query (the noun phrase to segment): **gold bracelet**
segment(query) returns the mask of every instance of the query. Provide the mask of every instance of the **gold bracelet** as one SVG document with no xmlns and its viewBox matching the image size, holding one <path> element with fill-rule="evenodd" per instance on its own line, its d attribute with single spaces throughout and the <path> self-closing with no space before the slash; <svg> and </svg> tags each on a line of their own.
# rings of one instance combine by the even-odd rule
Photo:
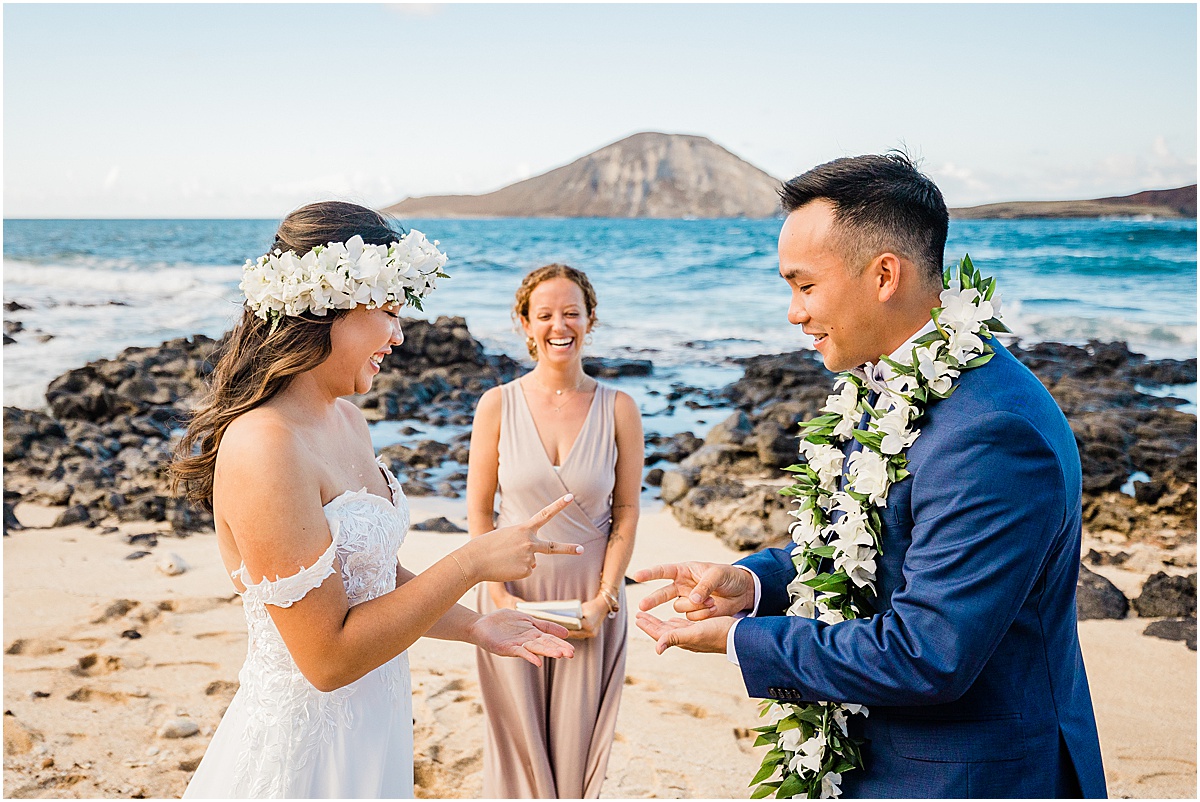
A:
<svg viewBox="0 0 1200 802">
<path fill-rule="evenodd" d="M 452 551 L 449 555 L 451 559 L 453 559 L 460 571 L 464 580 L 467 582 L 468 586 L 472 584 L 465 570 Z"/>
<path fill-rule="evenodd" d="M 620 607 L 619 596 L 615 595 L 602 584 L 599 590 L 600 594 L 604 599 L 611 615 L 614 615 L 620 611 Z"/>
</svg>

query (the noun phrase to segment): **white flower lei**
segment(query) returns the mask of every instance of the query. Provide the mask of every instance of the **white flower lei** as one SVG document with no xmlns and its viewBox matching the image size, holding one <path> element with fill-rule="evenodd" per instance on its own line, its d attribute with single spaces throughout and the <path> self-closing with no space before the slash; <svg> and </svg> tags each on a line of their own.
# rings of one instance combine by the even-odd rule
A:
<svg viewBox="0 0 1200 802">
<path fill-rule="evenodd" d="M 905 452 L 921 434 L 913 425 L 932 402 L 949 396 L 961 371 L 984 365 L 995 353 L 983 340 L 1008 330 L 999 320 L 1000 301 L 993 278 L 982 278 L 967 255 L 957 266 L 957 289 L 952 289 L 952 270 L 945 271 L 939 307 L 931 311 L 936 330 L 917 339 L 911 351 L 894 360 L 883 356 L 874 377 L 857 368 L 841 375 L 820 416 L 800 425 L 805 432 L 799 449 L 805 461 L 786 469 L 795 475 L 795 483 L 781 492 L 799 502 L 789 531 L 797 547 L 791 556 L 798 575 L 788 586 L 791 604 L 786 613 L 834 624 L 874 613 L 875 582 L 882 524 L 878 509 L 886 506 L 889 487 L 908 476 Z M 750 785 L 759 785 L 751 796 L 838 798 L 843 773 L 864 767 L 859 742 L 849 737 L 848 716 L 870 712 L 862 705 L 829 702 L 785 703 L 767 700 L 759 715 L 768 717 L 755 744 L 772 746 Z M 853 438 L 864 446 L 846 459 L 841 447 Z M 868 392 L 879 393 L 875 406 L 868 405 Z M 857 428 L 864 415 L 869 418 L 865 429 Z M 826 560 L 832 560 L 832 570 L 821 570 Z M 839 485 L 845 463 L 845 490 Z"/>
<path fill-rule="evenodd" d="M 301 257 L 291 250 L 284 252 L 278 249 L 253 261 L 247 259 L 239 287 L 245 296 L 247 305 L 260 319 L 269 320 L 283 316 L 298 316 L 308 312 L 324 317 L 329 309 L 351 309 L 362 303 L 373 309 L 391 303 L 408 303 L 421 310 L 421 299 L 436 288 L 436 278 L 449 278 L 442 270 L 449 258 L 437 248 L 438 241 L 429 241 L 420 231 L 411 230 L 398 241 L 387 245 L 365 244 L 358 234 L 346 242 L 316 247 Z"/>
</svg>

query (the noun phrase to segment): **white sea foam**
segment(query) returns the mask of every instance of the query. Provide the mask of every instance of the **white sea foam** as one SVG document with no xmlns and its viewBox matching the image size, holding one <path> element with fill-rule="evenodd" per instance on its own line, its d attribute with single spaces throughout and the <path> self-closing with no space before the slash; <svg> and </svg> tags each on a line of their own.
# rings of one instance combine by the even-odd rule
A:
<svg viewBox="0 0 1200 802">
<path fill-rule="evenodd" d="M 4 259 L 4 279 L 7 296 L 52 300 L 62 303 L 81 300 L 124 300 L 141 297 L 172 298 L 184 293 L 218 297 L 236 297 L 241 274 L 241 266 L 213 265 L 182 266 L 165 264 L 153 267 L 135 267 L 119 260 L 96 260 L 81 264 L 41 264 Z"/>
<path fill-rule="evenodd" d="M 134 269 L 111 262 L 102 267 L 54 264 L 41 265 L 6 259 L 4 263 L 5 297 L 31 307 L 4 315 L 21 322 L 23 330 L 14 334 L 15 343 L 4 346 L 4 404 L 32 408 L 45 407 L 44 389 L 53 378 L 95 359 L 113 357 L 126 347 L 155 345 L 167 339 L 199 333 L 217 337 L 231 326 L 242 308 L 238 289 L 241 268 L 226 266 L 169 266 Z"/>
</svg>

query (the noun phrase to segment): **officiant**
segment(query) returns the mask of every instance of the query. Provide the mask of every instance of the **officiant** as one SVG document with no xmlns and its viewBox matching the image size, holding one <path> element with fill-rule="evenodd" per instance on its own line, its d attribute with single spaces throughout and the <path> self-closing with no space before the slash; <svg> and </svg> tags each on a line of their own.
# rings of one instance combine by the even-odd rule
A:
<svg viewBox="0 0 1200 802">
<path fill-rule="evenodd" d="M 524 333 L 534 369 L 518 379 L 484 393 L 476 411 L 471 439 L 467 491 L 469 531 L 473 538 L 546 505 L 538 500 L 572 493 L 575 501 L 540 532 L 543 539 L 583 545 L 584 554 L 569 561 L 541 561 L 526 580 L 480 585 L 478 603 L 481 612 L 532 602 L 555 602 L 555 612 L 579 616 L 568 624 L 576 651 L 572 661 L 547 660 L 540 668 L 525 664 L 529 671 L 477 652 L 485 719 L 483 796 L 491 798 L 598 798 L 609 758 L 625 676 L 627 629 L 623 578 L 632 553 L 638 518 L 644 444 L 640 413 L 632 398 L 585 375 L 582 355 L 596 321 L 597 296 L 585 273 L 562 264 L 550 264 L 528 273 L 517 290 L 513 317 Z M 493 511 L 497 493 L 501 496 L 498 515 Z"/>
</svg>

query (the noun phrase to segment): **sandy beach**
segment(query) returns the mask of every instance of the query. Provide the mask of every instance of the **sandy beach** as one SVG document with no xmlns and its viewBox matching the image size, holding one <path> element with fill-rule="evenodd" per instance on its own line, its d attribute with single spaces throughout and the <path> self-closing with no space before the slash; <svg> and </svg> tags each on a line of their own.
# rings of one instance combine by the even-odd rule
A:
<svg viewBox="0 0 1200 802">
<path fill-rule="evenodd" d="M 213 535 L 169 536 L 162 524 L 124 523 L 114 528 L 49 527 L 61 509 L 24 503 L 16 511 L 27 530 L 12 532 L 4 544 L 5 797 L 176 797 L 181 794 L 237 685 L 237 674 L 245 654 L 245 626 L 240 603 L 221 567 Z M 604 795 L 608 798 L 744 798 L 761 755 L 746 732 L 756 724 L 757 704 L 745 696 L 738 669 L 720 655 L 655 654 L 650 639 L 631 625 L 627 680 Z M 1142 636 L 1146 621 L 1132 615 L 1123 621 L 1082 621 L 1080 631 L 1094 699 L 1110 794 L 1115 797 L 1187 798 L 1196 796 L 1196 655 L 1182 643 Z M 481 787 L 481 712 L 472 647 L 424 638 L 410 650 L 413 674 L 418 796 L 477 798 Z M 710 534 L 684 529 L 659 502 L 646 502 L 631 570 L 681 557 L 730 562 L 739 556 Z M 411 531 L 400 555 L 405 566 L 420 571 L 467 536 Z M 412 500 L 414 522 L 441 515 L 465 526 L 465 502 L 428 496 Z M 1145 577 L 1127 569 L 1099 569 L 1130 595 Z M 128 536 L 158 531 L 157 545 L 128 542 Z M 629 602 L 635 605 L 648 589 L 630 585 Z M 182 561 L 188 570 L 168 576 L 166 563 Z"/>
</svg>

